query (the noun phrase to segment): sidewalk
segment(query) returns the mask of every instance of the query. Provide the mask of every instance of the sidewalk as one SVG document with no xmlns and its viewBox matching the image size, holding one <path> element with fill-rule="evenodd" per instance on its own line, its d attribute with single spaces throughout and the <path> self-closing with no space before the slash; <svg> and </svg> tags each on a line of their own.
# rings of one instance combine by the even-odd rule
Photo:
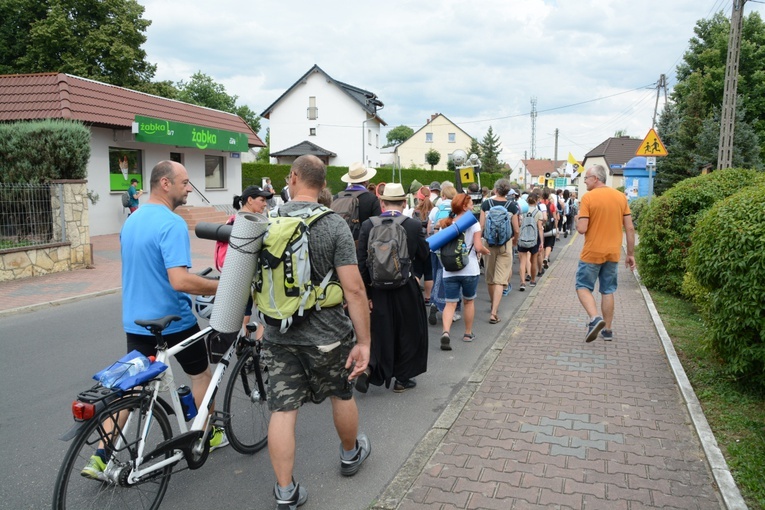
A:
<svg viewBox="0 0 765 510">
<path fill-rule="evenodd" d="M 485 359 L 484 367 L 470 380 L 378 500 L 375 509 L 504 509 L 516 508 L 631 509 L 653 507 L 700 509 L 746 508 L 721 456 L 711 433 L 704 435 L 706 420 L 694 412 L 695 395 L 685 395 L 684 372 L 676 379 L 672 348 L 669 362 L 640 286 L 633 274 L 620 265 L 619 286 L 615 299 L 614 342 L 606 343 L 600 338 L 589 344 L 584 343 L 586 317 L 577 299 L 573 284 L 583 237 L 577 236 L 566 249 L 558 250 L 553 264 Z M 695 426 L 707 442 L 703 447 Z M 692 406 L 690 415 L 683 396 Z M 704 447 L 712 453 L 708 462 Z"/>
<path fill-rule="evenodd" d="M 73 271 L 45 275 L 7 282 L 0 282 L 0 316 L 15 313 L 31 311 L 89 297 L 117 292 L 121 289 L 121 267 L 119 234 L 92 237 L 94 263 L 91 269 L 81 269 Z M 190 231 L 193 271 L 197 271 L 213 265 L 214 241 L 199 239 Z"/>
</svg>

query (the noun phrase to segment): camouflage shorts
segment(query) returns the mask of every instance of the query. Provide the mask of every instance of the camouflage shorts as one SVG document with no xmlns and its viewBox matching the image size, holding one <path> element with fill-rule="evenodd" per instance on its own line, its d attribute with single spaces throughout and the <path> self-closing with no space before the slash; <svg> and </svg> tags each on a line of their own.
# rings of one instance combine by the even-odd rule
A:
<svg viewBox="0 0 765 510">
<path fill-rule="evenodd" d="M 353 397 L 352 386 L 348 381 L 349 370 L 345 368 L 346 359 L 355 343 L 353 333 L 341 341 L 340 345 L 327 353 L 322 352 L 315 346 L 282 345 L 271 343 L 264 339 L 262 355 L 264 364 L 268 367 L 268 402 L 270 411 L 289 411 L 297 409 L 307 402 L 320 403 L 328 397 L 336 397 L 346 401 Z"/>
</svg>

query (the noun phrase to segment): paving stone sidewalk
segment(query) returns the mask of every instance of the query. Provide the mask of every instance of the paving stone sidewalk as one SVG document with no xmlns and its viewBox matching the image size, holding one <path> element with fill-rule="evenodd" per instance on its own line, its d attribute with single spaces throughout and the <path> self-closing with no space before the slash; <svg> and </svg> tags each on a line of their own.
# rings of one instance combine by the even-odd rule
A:
<svg viewBox="0 0 765 510">
<path fill-rule="evenodd" d="M 627 509 L 650 508 L 725 509 L 697 435 L 635 277 L 621 265 L 619 271 L 619 287 L 615 299 L 614 342 L 604 342 L 601 337 L 589 344 L 584 343 L 586 317 L 576 297 L 573 283 L 583 238 L 578 235 L 566 250 L 556 249 L 557 259 L 520 312 L 516 325 L 509 324 L 504 346 L 423 469 L 400 502 L 399 509 L 511 509 L 520 508 Z"/>
</svg>

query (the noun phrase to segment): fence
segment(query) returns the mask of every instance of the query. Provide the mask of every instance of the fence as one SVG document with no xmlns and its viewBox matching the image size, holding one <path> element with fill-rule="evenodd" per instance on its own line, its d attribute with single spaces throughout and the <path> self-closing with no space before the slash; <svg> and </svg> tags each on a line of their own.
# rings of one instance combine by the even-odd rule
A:
<svg viewBox="0 0 765 510">
<path fill-rule="evenodd" d="M 47 184 L 3 183 L 0 187 L 0 249 L 7 249 L 42 245 L 57 241 L 66 242 L 66 229 L 58 229 L 60 239 L 55 239 L 53 215 L 63 215 L 63 184 Z M 51 197 L 57 197 L 58 211 L 53 211 Z"/>
<path fill-rule="evenodd" d="M 86 181 L 75 181 L 65 180 L 46 184 L 0 183 L 0 281 L 8 280 L 84 267 L 91 262 Z"/>
</svg>

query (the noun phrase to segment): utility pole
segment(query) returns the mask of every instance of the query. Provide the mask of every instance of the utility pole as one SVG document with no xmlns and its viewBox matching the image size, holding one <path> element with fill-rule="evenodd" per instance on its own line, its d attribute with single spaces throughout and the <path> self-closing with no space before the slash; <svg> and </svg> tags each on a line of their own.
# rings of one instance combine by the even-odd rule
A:
<svg viewBox="0 0 765 510">
<path fill-rule="evenodd" d="M 654 111 L 652 123 L 652 129 L 656 128 L 655 127 L 658 108 L 658 104 L 661 90 L 663 89 L 664 93 L 664 103 L 666 106 L 667 100 L 667 89 L 666 78 L 665 74 L 661 74 L 658 82 L 657 83 L 657 91 Z"/>
<path fill-rule="evenodd" d="M 740 51 L 743 20 L 743 8 L 746 0 L 733 0 L 733 9 L 731 19 L 728 47 L 723 100 L 721 118 L 720 136 L 717 169 L 730 168 L 732 164 L 735 115 Z"/>
<path fill-rule="evenodd" d="M 555 138 L 554 149 L 554 159 L 553 161 L 554 171 L 557 171 L 557 166 L 556 168 L 557 163 L 558 147 L 558 135 L 559 131 L 556 127 L 554 134 Z"/>
<path fill-rule="evenodd" d="M 530 112 L 531 120 L 531 159 L 536 159 L 536 127 L 537 109 L 536 111 L 537 98 L 532 96 L 531 101 L 531 114 Z"/>
</svg>

